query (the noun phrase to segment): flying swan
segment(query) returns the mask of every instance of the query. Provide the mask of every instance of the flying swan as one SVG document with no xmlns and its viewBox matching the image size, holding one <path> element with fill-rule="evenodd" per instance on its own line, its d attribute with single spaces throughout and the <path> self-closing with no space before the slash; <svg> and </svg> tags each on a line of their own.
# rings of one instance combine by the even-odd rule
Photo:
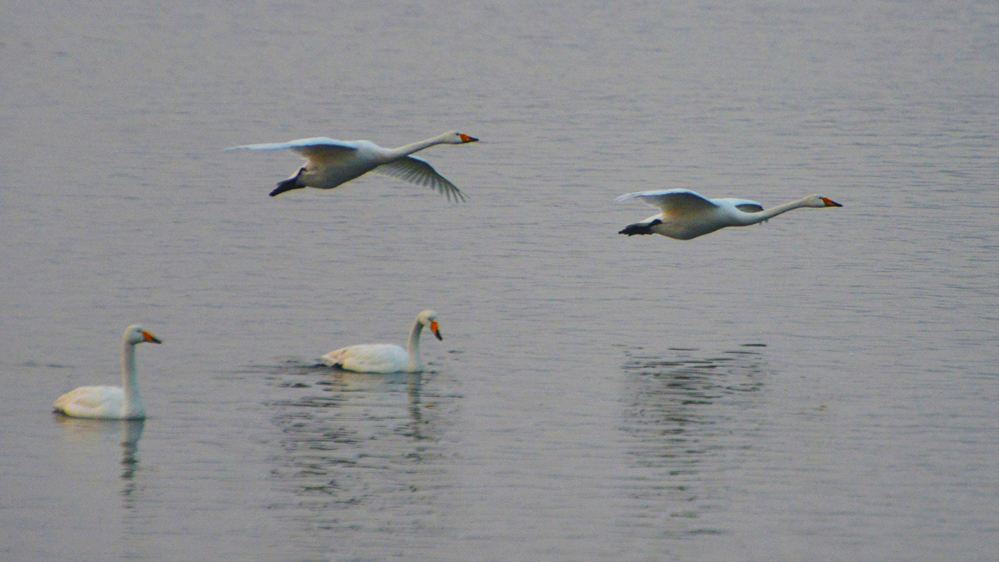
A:
<svg viewBox="0 0 999 562">
<path fill-rule="evenodd" d="M 758 202 L 732 198 L 708 199 L 692 191 L 681 189 L 638 192 L 622 195 L 616 201 L 639 199 L 649 205 L 661 209 L 662 213 L 648 218 L 641 222 L 629 225 L 618 233 L 627 236 L 657 234 L 680 240 L 689 240 L 729 226 L 746 226 L 762 222 L 785 212 L 802 207 L 841 207 L 842 205 L 820 195 L 813 195 L 765 210 Z"/>
<path fill-rule="evenodd" d="M 83 386 L 61 396 L 54 403 L 55 411 L 71 417 L 104 419 L 135 420 L 145 419 L 145 412 L 138 392 L 136 373 L 135 346 L 146 341 L 160 345 L 161 341 L 137 324 L 127 327 L 123 337 L 122 348 L 122 388 L 107 386 Z"/>
<path fill-rule="evenodd" d="M 456 186 L 435 171 L 428 162 L 410 155 L 437 144 L 468 144 L 479 140 L 463 133 L 452 131 L 424 140 L 393 149 L 384 148 L 366 140 L 344 141 L 321 137 L 295 140 L 283 143 L 254 144 L 229 148 L 225 150 L 272 150 L 289 149 L 297 153 L 308 161 L 294 176 L 278 183 L 276 188 L 270 194 L 271 198 L 287 191 L 309 187 L 324 189 L 332 189 L 369 172 L 375 172 L 419 185 L 430 187 L 448 198 L 463 201 L 465 197 Z"/>
<path fill-rule="evenodd" d="M 322 362 L 329 366 L 357 372 L 374 373 L 416 372 L 424 370 L 420 355 L 420 335 L 424 326 L 428 327 L 438 340 L 442 340 L 438 324 L 436 311 L 424 310 L 417 317 L 409 337 L 406 349 L 390 344 L 369 344 L 348 346 L 328 353 L 321 358 Z"/>
</svg>

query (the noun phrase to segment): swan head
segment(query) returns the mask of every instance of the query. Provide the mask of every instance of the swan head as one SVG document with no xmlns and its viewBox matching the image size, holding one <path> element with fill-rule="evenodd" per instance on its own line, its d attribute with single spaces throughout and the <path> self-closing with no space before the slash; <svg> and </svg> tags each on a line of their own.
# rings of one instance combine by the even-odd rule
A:
<svg viewBox="0 0 999 562">
<path fill-rule="evenodd" d="M 125 334 L 125 341 L 132 345 L 136 345 L 140 343 L 148 342 L 158 344 L 162 342 L 140 325 L 132 325 L 127 328 Z"/>
<path fill-rule="evenodd" d="M 429 329 L 440 342 L 443 339 L 439 329 L 439 326 L 436 312 L 431 310 L 425 310 L 418 315 L 418 320 L 421 324 Z"/>
<path fill-rule="evenodd" d="M 806 206 L 819 208 L 826 207 L 842 207 L 842 205 L 826 197 L 817 194 L 815 195 L 811 195 L 806 198 Z"/>
<path fill-rule="evenodd" d="M 476 142 L 480 139 L 475 138 L 463 133 L 456 131 L 451 131 L 441 136 L 444 143 L 455 144 L 463 144 Z"/>
</svg>

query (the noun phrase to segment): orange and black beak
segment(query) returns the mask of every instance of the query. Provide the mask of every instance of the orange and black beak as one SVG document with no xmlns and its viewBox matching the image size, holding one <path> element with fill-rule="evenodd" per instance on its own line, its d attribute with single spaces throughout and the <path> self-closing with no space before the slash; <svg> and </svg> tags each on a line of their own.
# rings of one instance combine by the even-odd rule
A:
<svg viewBox="0 0 999 562">
<path fill-rule="evenodd" d="M 439 326 L 436 321 L 432 321 L 430 325 L 430 329 L 438 340 L 441 341 L 443 340 L 441 333 L 440 335 Z"/>
<path fill-rule="evenodd" d="M 479 139 L 470 136 L 462 133 L 459 136 L 462 142 L 465 143 L 478 142 Z"/>
<path fill-rule="evenodd" d="M 149 342 L 157 344 L 161 344 L 162 342 L 154 336 L 148 331 L 141 331 L 145 342 Z"/>
<path fill-rule="evenodd" d="M 833 201 L 832 200 L 825 197 L 820 198 L 826 206 L 839 207 L 844 206 L 840 204 Z"/>
</svg>

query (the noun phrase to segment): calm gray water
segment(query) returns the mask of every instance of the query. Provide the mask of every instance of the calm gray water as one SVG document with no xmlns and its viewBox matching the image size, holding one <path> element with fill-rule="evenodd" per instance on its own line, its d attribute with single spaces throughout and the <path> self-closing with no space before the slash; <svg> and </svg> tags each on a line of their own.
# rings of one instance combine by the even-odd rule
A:
<svg viewBox="0 0 999 562">
<path fill-rule="evenodd" d="M 618 3 L 407 3 L 181 2 L 153 4 L 47 1 L 7 5 L 0 20 L 0 362 L 0 558 L 7 560 L 251 561 L 794 560 L 992 561 L 999 550 L 999 237 L 995 225 L 999 178 L 999 6 L 992 0 Z M 425 189 L 371 176 L 331 192 L 299 191 L 273 200 L 265 195 L 300 164 L 292 153 L 224 153 L 227 146 L 322 135 L 399 146 L 452 128 L 483 139 L 478 145 L 436 147 L 421 154 L 469 196 L 455 206 Z M 794 211 L 760 226 L 722 231 L 688 242 L 615 234 L 653 211 L 638 203 L 614 203 L 623 192 L 676 187 L 775 204 L 819 192 L 845 207 Z M 138 348 L 140 382 L 149 419 L 140 424 L 59 419 L 49 411 L 55 397 L 81 384 L 117 383 L 120 333 L 138 321 L 165 342 Z M 321 354 L 346 344 L 404 340 L 416 314 L 426 307 L 439 311 L 444 342 L 424 342 L 428 373 L 383 376 L 336 374 L 315 364 Z"/>
</svg>

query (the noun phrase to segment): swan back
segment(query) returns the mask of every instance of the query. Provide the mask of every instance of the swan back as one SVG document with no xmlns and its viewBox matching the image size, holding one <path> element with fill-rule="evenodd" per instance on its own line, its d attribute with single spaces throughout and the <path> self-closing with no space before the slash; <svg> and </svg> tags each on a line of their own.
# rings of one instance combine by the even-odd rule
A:
<svg viewBox="0 0 999 562">
<path fill-rule="evenodd" d="M 326 365 L 350 371 L 370 373 L 390 373 L 407 371 L 410 363 L 410 356 L 408 352 L 399 346 L 390 344 L 361 344 L 347 347 L 332 351 L 320 358 Z"/>
</svg>

